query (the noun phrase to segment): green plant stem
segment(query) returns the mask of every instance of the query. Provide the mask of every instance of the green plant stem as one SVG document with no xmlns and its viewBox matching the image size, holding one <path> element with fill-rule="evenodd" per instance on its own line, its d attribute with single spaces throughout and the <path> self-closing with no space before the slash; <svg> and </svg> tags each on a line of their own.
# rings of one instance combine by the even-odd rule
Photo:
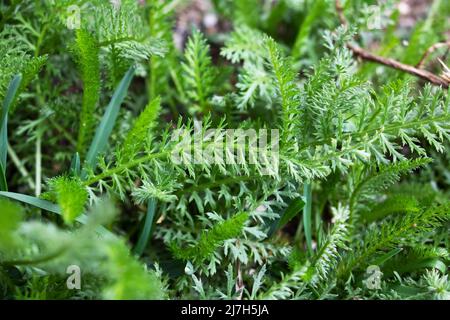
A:
<svg viewBox="0 0 450 320">
<path fill-rule="evenodd" d="M 384 126 L 377 128 L 359 132 L 355 134 L 350 133 L 342 135 L 341 141 L 347 139 L 351 137 L 352 139 L 361 138 L 365 136 L 369 137 L 378 132 L 381 131 L 385 133 L 389 133 L 393 131 L 401 129 L 416 128 L 419 126 L 424 126 L 438 122 L 446 122 L 450 121 L 450 116 L 440 116 L 442 117 L 437 117 L 429 119 L 423 120 L 414 121 L 406 123 L 389 125 L 388 126 Z M 308 144 L 300 149 L 300 151 L 306 150 L 312 147 L 330 143 L 334 137 L 327 138 L 329 139 L 316 140 L 312 142 L 308 142 Z"/>
<path fill-rule="evenodd" d="M 36 146 L 35 159 L 35 196 L 38 197 L 40 196 L 42 189 L 41 185 L 42 181 L 42 149 L 41 151 L 42 145 L 42 133 L 38 131 L 37 134 L 35 146 Z"/>
<path fill-rule="evenodd" d="M 311 218 L 312 212 L 312 184 L 307 182 L 304 186 L 304 200 L 305 204 L 303 210 L 303 224 L 306 242 L 308 251 L 311 255 L 313 254 L 312 241 L 312 222 Z"/>
<path fill-rule="evenodd" d="M 158 158 L 162 158 L 168 156 L 170 152 L 162 152 L 148 155 L 118 166 L 108 170 L 104 171 L 101 173 L 92 177 L 84 182 L 84 186 L 89 186 L 106 178 L 122 172 L 126 170 L 137 166 L 150 160 Z"/>
<path fill-rule="evenodd" d="M 105 47 L 113 45 L 118 43 L 130 41 L 143 42 L 141 41 L 145 40 L 145 37 L 141 39 L 134 37 L 126 36 L 128 37 L 123 37 L 115 39 L 111 39 L 101 42 L 99 42 L 99 46 L 101 47 Z"/>
<path fill-rule="evenodd" d="M 54 252 L 44 256 L 36 258 L 37 259 L 21 260 L 16 260 L 0 262 L 1 265 L 6 266 L 18 266 L 35 265 L 44 263 L 52 260 L 56 258 L 62 254 L 68 249 L 64 246 Z"/>
<path fill-rule="evenodd" d="M 89 186 L 98 182 L 104 179 L 112 176 L 116 174 L 119 174 L 131 168 L 138 166 L 151 160 L 156 159 L 162 158 L 170 156 L 172 149 L 160 152 L 146 155 L 140 158 L 131 161 L 124 164 L 121 164 L 113 168 L 106 170 L 99 174 L 93 176 L 85 181 L 84 184 L 85 186 Z M 204 146 L 205 150 L 210 144 L 205 142 Z M 236 148 L 238 147 L 236 144 L 232 146 Z M 246 151 L 248 146 L 245 146 Z"/>
<path fill-rule="evenodd" d="M 178 191 L 176 196 L 181 196 L 182 194 L 191 193 L 198 191 L 201 191 L 207 189 L 219 187 L 221 186 L 244 181 L 254 180 L 259 176 L 239 176 L 237 177 L 231 177 L 223 179 L 198 185 Z"/>
<path fill-rule="evenodd" d="M 30 188 L 34 190 L 35 189 L 35 185 L 33 180 L 32 179 L 30 174 L 24 165 L 21 161 L 16 153 L 9 143 L 8 144 L 8 154 L 16 167 L 21 174 L 26 180 Z"/>
<path fill-rule="evenodd" d="M 55 127 L 57 130 L 63 134 L 65 139 L 73 146 L 76 146 L 77 144 L 76 140 L 74 139 L 70 133 L 53 119 L 49 118 L 48 119 L 51 125 Z"/>
</svg>

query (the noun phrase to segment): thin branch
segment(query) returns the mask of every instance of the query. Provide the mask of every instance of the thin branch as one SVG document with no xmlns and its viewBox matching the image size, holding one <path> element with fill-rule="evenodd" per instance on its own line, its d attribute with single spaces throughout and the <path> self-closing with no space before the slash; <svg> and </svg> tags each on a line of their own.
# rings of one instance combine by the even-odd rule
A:
<svg viewBox="0 0 450 320">
<path fill-rule="evenodd" d="M 38 197 L 41 195 L 42 189 L 41 182 L 42 184 L 42 132 L 39 131 L 37 137 L 35 147 L 36 145 L 35 160 L 35 196 Z"/>
<path fill-rule="evenodd" d="M 439 63 L 441 64 L 444 69 L 444 71 L 442 77 L 448 81 L 450 82 L 450 68 L 448 67 L 447 66 L 442 60 L 438 58 Z"/>
<path fill-rule="evenodd" d="M 21 174 L 26 180 L 28 184 L 31 189 L 35 189 L 35 185 L 33 180 L 32 180 L 30 175 L 25 166 L 21 161 L 16 153 L 9 143 L 7 145 L 7 151 L 13 162 Z"/>
<path fill-rule="evenodd" d="M 236 263 L 237 265 L 237 277 L 235 287 L 236 292 L 238 295 L 237 300 L 242 300 L 244 289 L 245 289 L 243 280 L 242 273 L 241 265 L 239 260 L 238 259 Z M 239 245 L 239 242 L 238 243 Z"/>
<path fill-rule="evenodd" d="M 364 49 L 356 45 L 348 43 L 347 46 L 353 53 L 354 55 L 359 57 L 365 60 L 374 62 L 399 70 L 411 74 L 427 81 L 435 85 L 441 86 L 446 89 L 449 87 L 450 81 L 444 78 L 434 74 L 426 70 L 420 69 L 414 66 L 409 65 L 405 64 L 393 59 L 389 58 L 382 57 L 371 53 Z M 338 16 L 340 21 L 342 25 L 347 26 L 349 25 L 346 19 L 344 14 L 344 10 L 340 0 L 335 0 L 335 5 Z"/>
<path fill-rule="evenodd" d="M 392 68 L 403 71 L 421 78 L 436 85 L 448 88 L 449 84 L 445 79 L 430 72 L 426 70 L 416 68 L 416 67 L 402 63 L 396 60 L 389 58 L 385 58 L 371 53 L 359 47 L 352 44 L 347 44 L 348 48 L 353 51 L 354 54 L 360 57 L 365 60 L 374 62 L 385 65 Z"/>
<path fill-rule="evenodd" d="M 341 24 L 345 26 L 348 26 L 348 23 L 344 15 L 344 9 L 340 1 L 341 0 L 336 0 L 335 3 L 337 13 Z"/>
<path fill-rule="evenodd" d="M 445 47 L 449 47 L 450 49 L 450 40 L 442 42 L 439 42 L 433 45 L 429 48 L 427 50 L 423 55 L 421 59 L 417 65 L 415 66 L 418 68 L 422 68 L 428 56 L 438 49 L 441 48 Z"/>
</svg>

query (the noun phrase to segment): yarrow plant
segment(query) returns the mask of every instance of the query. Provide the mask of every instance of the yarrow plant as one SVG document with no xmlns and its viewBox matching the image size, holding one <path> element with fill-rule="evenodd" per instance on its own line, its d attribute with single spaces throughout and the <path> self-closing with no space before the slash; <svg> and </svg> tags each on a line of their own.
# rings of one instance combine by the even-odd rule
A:
<svg viewBox="0 0 450 320">
<path fill-rule="evenodd" d="M 449 166 L 450 107 L 446 32 L 450 3 L 436 0 L 412 30 L 404 28 L 397 1 L 388 1 L 375 8 L 372 1 L 273 1 L 257 0 L 209 1 L 200 8 L 192 1 L 129 0 L 115 1 L 3 1 L 0 18 L 0 297 L 8 299 L 448 299 L 450 192 Z M 359 12 L 383 12 L 375 29 L 372 18 Z M 401 47 L 406 33 L 410 36 L 407 47 Z"/>
</svg>

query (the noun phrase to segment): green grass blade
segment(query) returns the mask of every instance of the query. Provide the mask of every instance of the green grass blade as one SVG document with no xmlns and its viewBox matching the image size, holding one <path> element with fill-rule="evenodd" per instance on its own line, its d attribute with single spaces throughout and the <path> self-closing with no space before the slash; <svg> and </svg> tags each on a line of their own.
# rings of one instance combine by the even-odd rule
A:
<svg viewBox="0 0 450 320">
<path fill-rule="evenodd" d="M 293 199 L 289 205 L 285 210 L 279 219 L 275 220 L 271 225 L 270 232 L 269 230 L 268 236 L 270 237 L 278 230 L 282 228 L 291 220 L 298 214 L 299 214 L 304 207 L 305 203 L 304 202 L 301 198 L 295 198 L 297 199 Z"/>
<path fill-rule="evenodd" d="M 2 196 L 15 200 L 28 204 L 33 206 L 50 212 L 55 213 L 60 215 L 61 214 L 61 210 L 59 206 L 48 201 L 34 197 L 26 195 L 16 193 L 8 192 L 0 192 L 0 196 Z"/>
<path fill-rule="evenodd" d="M 405 261 L 408 263 L 405 263 L 397 267 L 395 271 L 401 274 L 415 272 L 425 269 L 435 269 L 439 270 L 442 274 L 445 274 L 447 270 L 447 266 L 446 265 L 441 259 L 437 258 L 430 258 L 426 259 L 423 259 L 411 261 Z"/>
<path fill-rule="evenodd" d="M 7 93 L 3 102 L 2 111 L 0 122 L 0 162 L 4 170 L 6 170 L 7 146 L 7 125 L 8 113 L 10 108 L 13 103 L 16 96 L 22 80 L 22 75 L 18 73 L 12 80 L 9 85 Z"/>
<path fill-rule="evenodd" d="M 86 158 L 87 165 L 93 169 L 96 167 L 98 155 L 106 149 L 107 142 L 115 124 L 119 111 L 119 109 L 126 95 L 129 86 L 133 78 L 135 72 L 135 68 L 133 65 L 127 72 L 121 81 L 114 94 L 97 129 Z"/>
<path fill-rule="evenodd" d="M 6 180 L 5 169 L 4 169 L 2 164 L 0 161 L 0 191 L 8 191 L 7 181 Z"/>
<path fill-rule="evenodd" d="M 374 261 L 372 264 L 375 265 L 381 265 L 393 257 L 400 253 L 403 249 L 404 248 L 395 248 Z"/>
<path fill-rule="evenodd" d="M 154 219 L 156 208 L 156 200 L 151 198 L 148 202 L 147 214 L 146 214 L 144 226 L 141 232 L 140 236 L 136 245 L 134 249 L 134 253 L 139 256 L 141 256 L 148 244 L 150 237 Z"/>
<path fill-rule="evenodd" d="M 303 223 L 306 242 L 308 250 L 312 255 L 313 250 L 312 247 L 312 222 L 311 218 L 312 206 L 312 187 L 311 183 L 306 183 L 304 186 L 304 197 L 305 205 L 303 209 Z"/>
<path fill-rule="evenodd" d="M 9 192 L 0 191 L 0 196 L 1 196 L 27 204 L 62 216 L 62 210 L 58 205 L 48 201 L 34 197 L 22 194 Z M 110 231 L 101 226 L 97 228 L 97 232 L 101 235 L 105 237 L 116 237 Z M 76 221 L 83 224 L 86 224 L 89 218 L 84 214 L 77 217 Z"/>
<path fill-rule="evenodd" d="M 72 174 L 76 176 L 80 176 L 81 170 L 80 156 L 78 152 L 76 152 L 72 159 L 71 166 L 70 170 Z"/>
<path fill-rule="evenodd" d="M 319 16 L 323 14 L 326 8 L 326 1 L 322 0 L 317 0 L 312 3 L 307 15 L 300 26 L 300 27 L 292 52 L 292 56 L 296 59 L 300 58 L 303 53 L 304 53 L 306 44 L 310 35 L 313 26 Z"/>
</svg>

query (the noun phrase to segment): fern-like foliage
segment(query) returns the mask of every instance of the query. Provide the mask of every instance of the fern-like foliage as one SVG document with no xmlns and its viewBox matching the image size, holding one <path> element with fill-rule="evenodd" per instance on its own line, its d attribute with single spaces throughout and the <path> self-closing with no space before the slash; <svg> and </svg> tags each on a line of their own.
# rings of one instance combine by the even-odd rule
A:
<svg viewBox="0 0 450 320">
<path fill-rule="evenodd" d="M 22 112 L 11 112 L 3 125 L 3 145 L 2 182 L 11 192 L 0 191 L 0 297 L 16 299 L 194 299 L 328 299 L 448 298 L 448 185 L 448 157 L 450 134 L 450 99 L 447 91 L 356 60 L 346 44 L 353 40 L 368 48 L 375 40 L 382 55 L 404 57 L 395 24 L 389 24 L 386 32 L 356 33 L 353 25 L 364 29 L 368 18 L 357 14 L 368 5 L 348 0 L 345 7 L 349 28 L 335 27 L 337 19 L 330 19 L 332 1 L 238 1 L 213 1 L 202 19 L 190 19 L 197 5 L 183 1 L 145 1 L 63 0 L 1 4 L 0 31 L 0 102 L 14 74 L 24 74 L 16 105 Z M 436 42 L 433 19 L 447 19 L 445 1 L 438 1 L 423 26 L 413 34 L 409 51 Z M 83 289 L 73 293 L 65 287 L 67 266 L 76 264 L 83 272 Z M 260 140 L 258 157 L 251 153 L 252 133 L 271 132 L 267 154 Z M 73 5 L 81 12 L 79 29 L 67 29 L 68 7 Z M 375 265 L 383 273 L 378 289 L 371 289 L 366 278 Z M 435 57 L 445 58 L 438 50 L 429 57 L 426 69 L 433 70 Z M 26 202 L 26 209 L 4 199 Z M 16 273 L 23 282 L 14 282 L 11 273 Z M 198 26 L 192 31 L 185 29 L 193 22 Z M 424 42 L 419 30 L 427 31 Z M 386 19 L 395 23 L 395 15 Z"/>
<path fill-rule="evenodd" d="M 402 251 L 383 264 L 383 273 L 388 276 L 392 275 L 395 272 L 400 275 L 404 275 L 414 271 L 425 270 L 431 268 L 438 270 L 442 273 L 446 273 L 446 264 L 445 262 L 448 257 L 448 252 L 442 248 L 436 248 L 430 245 L 418 243 L 414 243 L 409 246 L 405 247 Z"/>
<path fill-rule="evenodd" d="M 101 85 L 100 72 L 100 59 L 99 52 L 100 48 L 96 39 L 86 30 L 81 29 L 76 32 L 76 54 L 81 71 L 81 75 L 83 82 L 84 93 L 83 94 L 83 102 L 80 115 L 80 121 L 77 145 L 77 151 L 81 154 L 85 154 L 86 146 L 94 132 L 95 126 L 95 120 L 94 116 L 98 102 L 99 102 Z"/>
<path fill-rule="evenodd" d="M 165 294 L 160 281 L 155 272 L 149 272 L 137 261 L 130 255 L 129 250 L 124 243 L 119 242 L 108 247 L 108 257 L 110 262 L 107 267 L 111 278 L 111 283 L 104 288 L 103 295 L 104 298 L 110 300 L 159 300 L 164 299 Z"/>
<path fill-rule="evenodd" d="M 209 47 L 202 33 L 197 30 L 194 30 L 188 42 L 184 53 L 185 61 L 183 64 L 183 70 L 185 74 L 185 84 L 187 94 L 194 103 L 196 108 L 201 112 L 206 113 L 210 111 L 210 106 L 209 99 L 212 93 L 213 83 L 215 75 L 214 70 L 211 63 L 211 59 L 209 51 Z"/>
<path fill-rule="evenodd" d="M 287 133 L 293 131 L 290 125 L 294 125 L 298 121 L 295 117 L 299 115 L 294 110 L 299 107 L 300 100 L 299 95 L 299 91 L 296 82 L 296 75 L 294 71 L 291 67 L 291 62 L 284 58 L 283 58 L 279 48 L 275 41 L 269 38 L 267 42 L 268 60 L 275 78 L 275 82 L 278 90 L 277 94 L 280 98 L 282 117 L 283 139 L 289 140 Z"/>
<path fill-rule="evenodd" d="M 62 210 L 64 220 L 68 223 L 73 223 L 75 219 L 83 213 L 85 204 L 86 204 L 88 197 L 87 189 L 83 185 L 80 179 L 76 178 L 72 178 L 63 176 L 63 177 L 54 178 L 49 181 L 50 190 L 51 194 L 53 194 Z"/>
<path fill-rule="evenodd" d="M 0 62 L 0 68 L 2 71 L 0 77 L 0 101 L 4 100 L 7 88 L 14 75 L 21 73 L 23 77 L 19 91 L 20 94 L 34 79 L 46 62 L 47 58 L 46 56 L 38 57 L 33 57 L 30 53 L 28 48 L 25 43 L 14 41 L 12 37 L 12 30 L 7 28 L 2 32 L 0 34 L 0 54 L 2 58 Z M 10 109 L 13 110 L 12 106 Z"/>
<path fill-rule="evenodd" d="M 73 231 L 65 231 L 58 229 L 55 225 L 38 222 L 20 222 L 23 217 L 21 208 L 2 199 L 2 203 L 7 210 L 5 216 L 9 221 L 1 226 L 5 229 L 3 235 L 8 235 L 9 242 L 6 248 L 1 245 L 0 262 L 0 269 L 13 266 L 21 266 L 25 268 L 39 267 L 46 274 L 65 274 L 67 267 L 74 264 L 80 267 L 86 275 L 99 276 L 105 279 L 100 284 L 103 292 L 96 292 L 107 299 L 162 299 L 164 295 L 162 284 L 154 271 L 147 270 L 129 254 L 129 250 L 122 240 L 113 236 L 99 238 L 97 231 L 99 225 L 108 223 L 115 217 L 115 209 L 111 203 L 104 201 L 91 211 L 85 226 Z"/>
<path fill-rule="evenodd" d="M 172 34 L 172 30 L 174 26 L 174 7 L 172 6 L 172 2 L 168 2 L 159 0 L 150 1 L 151 6 L 149 16 L 149 23 L 150 35 L 152 39 L 158 39 L 164 42 L 168 49 L 167 52 L 163 57 L 159 55 L 153 55 L 150 59 L 150 68 L 149 73 L 150 78 L 149 85 L 149 94 L 151 99 L 155 98 L 159 95 L 164 98 L 171 93 L 169 82 L 170 78 L 179 73 L 174 71 L 180 68 L 176 61 L 176 50 L 173 41 Z"/>
<path fill-rule="evenodd" d="M 135 62 L 140 62 L 148 60 L 153 55 L 163 55 L 165 51 L 164 44 L 158 39 L 150 38 L 149 30 L 145 28 L 145 24 L 139 9 L 139 5 L 136 1 L 126 0 L 117 5 L 102 1 L 94 1 L 86 10 L 93 10 L 89 16 L 93 17 L 93 20 L 87 19 L 81 23 L 85 23 L 87 29 L 93 31 L 101 47 L 105 49 L 109 54 L 110 62 L 117 65 L 111 65 L 112 69 L 113 83 L 115 84 L 119 81 L 121 76 L 128 66 L 130 61 Z"/>
<path fill-rule="evenodd" d="M 77 145 L 77 150 L 83 157 L 88 142 L 93 133 L 96 124 L 95 117 L 96 107 L 99 101 L 101 86 L 101 60 L 107 61 L 106 66 L 108 70 L 108 87 L 115 87 L 131 64 L 140 64 L 139 72 L 145 75 L 145 69 L 142 64 L 150 59 L 154 55 L 162 56 L 165 52 L 164 42 L 153 38 L 143 26 L 143 21 L 136 1 L 121 1 L 119 6 L 115 6 L 110 3 L 106 3 L 102 1 L 95 1 L 83 9 L 87 11 L 91 11 L 89 15 L 94 19 L 81 19 L 81 29 L 76 31 L 75 50 L 75 55 L 80 67 L 84 91 L 81 111 Z"/>
<path fill-rule="evenodd" d="M 194 260 L 198 263 L 200 263 L 205 259 L 209 257 L 213 254 L 217 247 L 221 245 L 226 240 L 238 237 L 241 233 L 245 223 L 249 216 L 245 213 L 240 213 L 227 220 L 218 223 L 210 230 L 203 232 L 198 242 L 193 247 L 187 248 L 180 248 L 175 245 L 172 246 L 172 250 L 177 258 L 185 260 Z"/>
<path fill-rule="evenodd" d="M 133 157 L 144 148 L 141 147 L 149 140 L 149 135 L 154 127 L 158 116 L 160 111 L 160 99 L 161 98 L 157 97 L 150 102 L 145 108 L 136 120 L 132 128 L 127 135 L 123 143 L 123 147 L 121 151 L 121 155 L 127 160 L 131 159 Z"/>
<path fill-rule="evenodd" d="M 391 249 L 413 240 L 418 236 L 423 235 L 434 230 L 434 229 L 443 225 L 448 219 L 448 215 L 450 211 L 449 203 L 442 205 L 438 205 L 424 209 L 420 213 L 410 212 L 401 217 L 397 217 L 390 221 L 385 221 L 376 229 L 372 229 L 368 232 L 360 246 L 356 247 L 354 251 L 350 253 L 345 263 L 342 263 L 339 270 L 339 276 L 345 280 L 350 271 L 354 271 L 359 268 L 363 268 L 371 263 L 371 259 L 375 258 L 385 250 Z"/>
<path fill-rule="evenodd" d="M 316 285 L 320 282 L 326 282 L 327 279 L 330 273 L 334 271 L 340 258 L 339 250 L 347 248 L 345 244 L 348 233 L 348 228 L 349 208 L 340 206 L 332 209 L 334 225 L 329 236 L 323 244 L 314 260 L 305 277 L 308 282 L 312 285 Z"/>
<path fill-rule="evenodd" d="M 328 236 L 313 258 L 311 263 L 307 265 L 296 263 L 294 269 L 290 274 L 283 276 L 281 282 L 275 284 L 264 293 L 262 298 L 267 299 L 285 299 L 292 298 L 301 294 L 305 287 L 309 285 L 316 287 L 319 283 L 323 284 L 329 281 L 329 273 L 334 272 L 340 258 L 340 250 L 346 248 L 345 244 L 348 233 L 348 226 L 347 222 L 349 215 L 349 210 L 345 207 L 340 206 L 337 208 L 333 208 L 334 220 L 334 225 Z"/>
<path fill-rule="evenodd" d="M 267 51 L 265 50 L 264 45 L 263 33 L 260 32 L 245 25 L 238 25 L 232 34 L 231 33 L 226 42 L 224 47 L 221 51 L 221 55 L 233 63 L 237 63 L 240 62 L 258 64 Z M 252 41 L 248 41 L 248 39 L 252 39 Z"/>
<path fill-rule="evenodd" d="M 354 186 L 350 199 L 350 208 L 352 213 L 356 214 L 360 211 L 368 211 L 367 206 L 375 202 L 376 195 L 391 186 L 399 180 L 401 175 L 406 174 L 425 165 L 430 162 L 430 159 L 422 159 L 420 158 L 415 160 L 401 162 L 397 164 L 387 165 L 389 166 L 384 165 L 378 168 L 366 168 L 356 173 L 356 177 L 355 179 L 357 182 Z"/>
</svg>

